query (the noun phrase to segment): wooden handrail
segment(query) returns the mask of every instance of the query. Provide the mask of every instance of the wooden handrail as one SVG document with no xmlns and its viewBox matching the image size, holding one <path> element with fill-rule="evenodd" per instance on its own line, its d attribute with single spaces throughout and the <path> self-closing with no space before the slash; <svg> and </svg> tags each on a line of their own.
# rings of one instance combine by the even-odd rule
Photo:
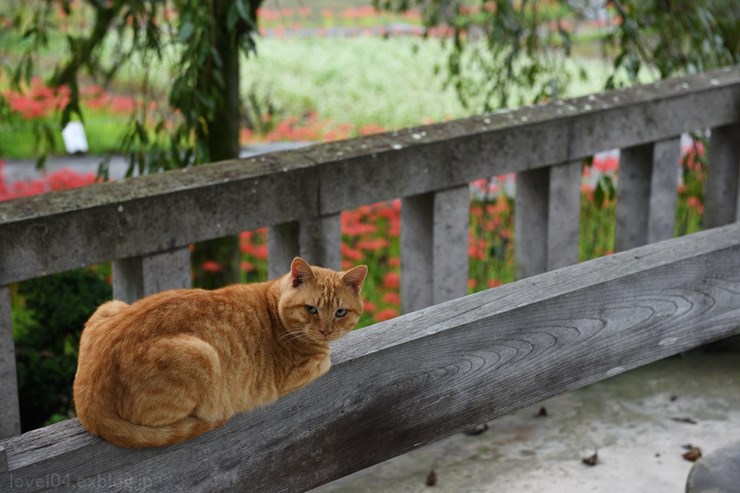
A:
<svg viewBox="0 0 740 493">
<path fill-rule="evenodd" d="M 323 378 L 265 408 L 237 417 L 222 428 L 180 445 L 154 449 L 123 449 L 88 435 L 74 419 L 0 442 L 0 490 L 26 492 L 73 489 L 77 491 L 234 491 L 293 492 L 304 491 L 461 430 L 470 423 L 486 421 L 540 401 L 740 331 L 740 223 L 668 240 L 554 271 L 411 313 L 352 333 L 334 346 L 333 367 Z"/>
<path fill-rule="evenodd" d="M 712 72 L 516 110 L 496 113 L 263 156 L 220 163 L 0 203 L 0 285 L 101 262 L 168 251 L 199 241 L 260 227 L 331 215 L 363 204 L 443 190 L 480 178 L 571 162 L 611 148 L 621 148 L 668 139 L 686 131 L 732 124 L 740 119 L 740 66 Z"/>
</svg>

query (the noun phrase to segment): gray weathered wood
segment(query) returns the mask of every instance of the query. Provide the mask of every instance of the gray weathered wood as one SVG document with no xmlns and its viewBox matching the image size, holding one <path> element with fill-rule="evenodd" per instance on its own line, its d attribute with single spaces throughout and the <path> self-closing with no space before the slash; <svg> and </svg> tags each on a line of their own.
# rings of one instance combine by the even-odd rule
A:
<svg viewBox="0 0 740 493">
<path fill-rule="evenodd" d="M 287 273 L 290 269 L 291 262 L 295 257 L 300 255 L 299 232 L 299 223 L 296 221 L 279 224 L 269 228 L 268 237 L 268 277 L 271 279 L 279 277 Z"/>
<path fill-rule="evenodd" d="M 737 121 L 740 110 L 740 67 L 733 68 L 534 107 L 476 117 L 292 151 L 141 177 L 129 180 L 0 203 L 0 283 L 4 284 L 104 261 L 145 255 L 250 229 L 298 220 L 307 216 L 324 216 L 376 201 L 421 194 L 465 184 L 477 178 L 578 160 L 608 148 L 623 148 L 663 139 L 691 129 L 723 126 Z"/>
<path fill-rule="evenodd" d="M 317 265 L 337 270 L 341 270 L 341 215 L 337 213 L 319 217 L 300 220 L 299 233 L 300 255 L 311 264 Z"/>
<path fill-rule="evenodd" d="M 180 248 L 173 250 L 143 257 L 137 257 L 118 260 L 112 263 L 113 293 L 113 298 L 130 303 L 144 297 L 164 290 L 188 288 L 192 287 L 192 278 L 190 260 L 190 253 L 188 248 Z"/>
<path fill-rule="evenodd" d="M 649 213 L 647 237 L 647 242 L 651 243 L 672 238 L 675 232 L 678 178 L 680 166 L 680 136 L 654 143 L 650 199 L 648 209 Z"/>
<path fill-rule="evenodd" d="M 547 244 L 548 228 L 549 194 L 549 168 L 543 168 L 521 172 L 517 175 L 515 203 L 515 258 L 517 279 L 527 277 L 547 271 L 547 257 L 548 249 Z"/>
<path fill-rule="evenodd" d="M 619 180 L 617 186 L 617 199 L 615 229 L 615 251 L 622 251 L 646 244 L 648 228 L 653 154 L 653 143 L 621 149 L 619 163 Z"/>
<path fill-rule="evenodd" d="M 580 206 L 581 162 L 575 161 L 546 168 L 532 170 L 519 173 L 517 180 L 515 223 L 516 250 L 515 255 L 518 277 L 522 278 L 577 263 L 578 253 Z"/>
<path fill-rule="evenodd" d="M 712 128 L 709 145 L 709 160 L 705 190 L 705 203 L 704 226 L 710 228 L 736 221 L 740 216 L 740 195 L 739 191 L 740 167 L 740 124 L 734 124 Z"/>
<path fill-rule="evenodd" d="M 582 162 L 576 161 L 553 166 L 549 170 L 549 202 L 547 240 L 547 270 L 552 270 L 578 263 L 579 246 Z"/>
<path fill-rule="evenodd" d="M 20 421 L 15 354 L 13 335 L 13 329 L 10 287 L 0 285 L 0 396 L 0 438 L 7 438 L 21 433 Z M 2 472 L 2 460 L 0 456 L 0 472 Z"/>
<path fill-rule="evenodd" d="M 284 275 L 289 271 L 291 262 L 296 256 L 300 256 L 312 264 L 339 270 L 341 269 L 341 214 L 334 214 L 323 217 L 306 219 L 284 223 L 271 227 L 268 236 L 268 274 L 271 279 Z"/>
<path fill-rule="evenodd" d="M 677 137 L 656 143 L 651 143 L 623 149 L 620 154 L 619 177 L 617 196 L 615 235 L 615 251 L 622 251 L 656 241 L 670 238 L 674 235 L 677 194 L 677 180 L 679 165 L 680 139 Z"/>
<path fill-rule="evenodd" d="M 235 418 L 222 428 L 179 446 L 141 450 L 121 449 L 86 434 L 75 419 L 0 442 L 7 451 L 9 472 L 0 474 L 0 487 L 6 488 L 12 476 L 18 491 L 40 491 L 34 480 L 58 473 L 67 479 L 70 491 L 223 491 L 295 492 L 304 491 L 459 431 L 470 423 L 487 421 L 560 393 L 572 390 L 740 331 L 740 223 L 660 242 L 537 276 L 428 308 L 350 334 L 335 345 L 331 372 L 314 383 L 272 405 Z"/>
<path fill-rule="evenodd" d="M 469 190 L 467 186 L 402 199 L 401 214 L 401 297 L 402 311 L 406 313 L 465 295 L 467 290 L 468 264 Z"/>
<path fill-rule="evenodd" d="M 7 454 L 4 448 L 0 446 L 0 473 L 4 473 L 8 471 Z"/>
</svg>

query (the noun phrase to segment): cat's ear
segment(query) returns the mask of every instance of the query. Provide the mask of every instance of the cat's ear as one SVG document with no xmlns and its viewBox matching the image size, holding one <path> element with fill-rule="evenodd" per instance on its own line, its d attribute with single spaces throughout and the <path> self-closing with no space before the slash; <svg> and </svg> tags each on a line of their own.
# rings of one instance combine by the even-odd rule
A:
<svg viewBox="0 0 740 493">
<path fill-rule="evenodd" d="M 350 287 L 354 290 L 356 294 L 359 294 L 362 288 L 365 279 L 368 272 L 368 267 L 365 265 L 361 265 L 353 268 L 349 270 L 342 275 L 342 280 Z"/>
<path fill-rule="evenodd" d="M 295 257 L 291 264 L 291 285 L 294 287 L 300 286 L 299 285 L 304 282 L 313 279 L 314 275 L 309 265 L 306 261 L 299 257 Z"/>
</svg>

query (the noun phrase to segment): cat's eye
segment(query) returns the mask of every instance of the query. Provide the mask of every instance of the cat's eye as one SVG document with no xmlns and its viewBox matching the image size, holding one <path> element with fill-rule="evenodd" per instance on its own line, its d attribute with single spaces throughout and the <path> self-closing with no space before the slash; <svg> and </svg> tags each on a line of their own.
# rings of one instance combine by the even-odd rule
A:
<svg viewBox="0 0 740 493">
<path fill-rule="evenodd" d="M 308 312 L 313 315 L 317 314 L 318 312 L 317 308 L 314 306 L 306 304 L 305 307 Z"/>
<path fill-rule="evenodd" d="M 344 317 L 347 313 L 347 309 L 343 308 L 339 308 L 335 313 L 335 316 L 338 318 Z"/>
</svg>

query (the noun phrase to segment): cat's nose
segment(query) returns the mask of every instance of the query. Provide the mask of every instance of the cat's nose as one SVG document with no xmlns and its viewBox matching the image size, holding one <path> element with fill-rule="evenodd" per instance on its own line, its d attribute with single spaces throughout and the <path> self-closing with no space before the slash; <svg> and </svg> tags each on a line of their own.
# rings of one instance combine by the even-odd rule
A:
<svg viewBox="0 0 740 493">
<path fill-rule="evenodd" d="M 320 330 L 321 334 L 325 336 L 323 337 L 329 337 L 327 336 L 333 332 L 333 331 L 332 327 L 329 325 L 325 325 L 320 328 Z"/>
</svg>

